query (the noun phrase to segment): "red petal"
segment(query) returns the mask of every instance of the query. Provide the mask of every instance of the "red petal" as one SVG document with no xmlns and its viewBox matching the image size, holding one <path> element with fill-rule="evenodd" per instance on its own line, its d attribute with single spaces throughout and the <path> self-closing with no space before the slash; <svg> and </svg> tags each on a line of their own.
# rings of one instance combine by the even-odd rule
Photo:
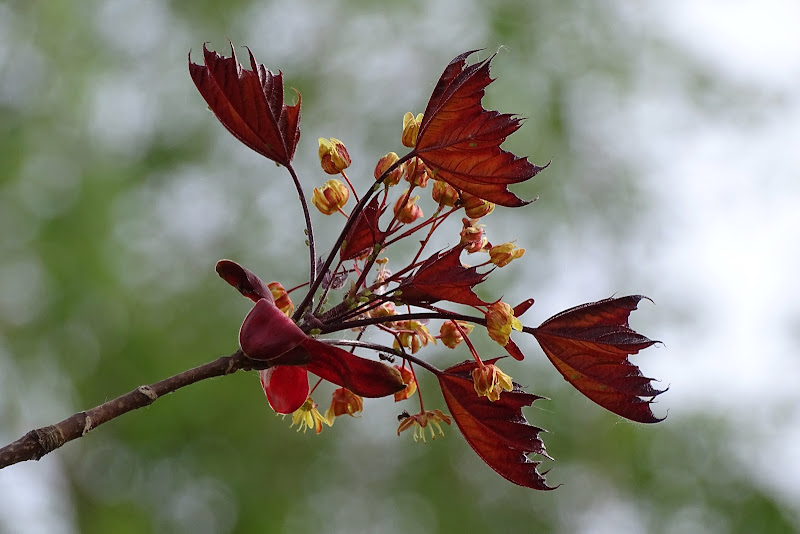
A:
<svg viewBox="0 0 800 534">
<path fill-rule="evenodd" d="M 217 262 L 216 269 L 218 275 L 236 289 L 244 296 L 256 302 L 261 299 L 266 299 L 270 301 L 274 301 L 273 297 L 269 289 L 258 276 L 231 260 L 224 259 Z"/>
<path fill-rule="evenodd" d="M 237 59 L 231 43 L 231 58 L 223 57 L 203 46 L 204 66 L 189 62 L 190 75 L 199 91 L 221 123 L 240 141 L 258 153 L 278 163 L 288 166 L 293 158 L 300 135 L 300 94 L 296 105 L 290 106 L 285 105 L 282 73 L 274 74 L 263 65 L 259 65 L 249 50 L 251 70 L 244 69 Z"/>
<path fill-rule="evenodd" d="M 345 388 L 360 396 L 373 398 L 389 396 L 406 388 L 399 373 L 396 369 L 379 362 L 362 358 L 344 350 L 308 337 L 303 344 L 304 349 L 309 353 L 311 359 L 307 366 L 307 370 L 328 381 Z"/>
<path fill-rule="evenodd" d="M 481 103 L 485 88 L 492 80 L 488 74 L 491 58 L 466 67 L 466 60 L 472 51 L 455 57 L 445 70 L 433 91 L 422 120 L 414 153 L 422 159 L 436 177 L 459 189 L 500 205 L 514 207 L 528 204 L 508 190 L 507 185 L 526 181 L 544 169 L 499 148 L 502 142 L 520 127 L 522 121 L 514 116 L 484 109 Z"/>
<path fill-rule="evenodd" d="M 528 423 L 520 409 L 543 397 L 524 392 L 519 385 L 514 384 L 514 390 L 502 393 L 497 401 L 493 402 L 484 397 L 479 397 L 475 391 L 471 372 L 478 364 L 471 360 L 454 366 L 437 375 L 450 413 L 467 441 L 484 462 L 509 481 L 530 488 L 542 490 L 554 489 L 546 484 L 544 474 L 538 472 L 539 461 L 532 461 L 527 457 L 527 453 L 536 453 L 548 457 L 545 447 L 538 434 L 544 430 Z M 494 363 L 498 359 L 493 359 L 484 363 Z"/>
<path fill-rule="evenodd" d="M 290 414 L 299 409 L 308 397 L 309 389 L 307 370 L 302 366 L 276 366 L 260 371 L 261 383 L 270 405 L 275 412 L 283 414 Z"/>
<path fill-rule="evenodd" d="M 628 319 L 630 312 L 635 309 L 642 296 L 617 297 L 574 307 L 547 320 L 533 332 L 547 356 L 568 382 L 594 402 L 618 415 L 641 423 L 653 423 L 663 420 L 654 416 L 650 408 L 653 398 L 663 392 L 652 387 L 650 378 L 644 377 L 638 368 L 628 360 L 628 356 L 656 343 L 630 329 Z"/>
<path fill-rule="evenodd" d="M 300 365 L 306 363 L 308 356 L 300 345 L 309 338 L 301 329 L 276 307 L 274 303 L 267 299 L 261 299 L 256 304 L 245 319 L 240 330 L 239 340 L 241 348 L 247 357 L 257 360 L 265 360 L 284 365 Z"/>
</svg>

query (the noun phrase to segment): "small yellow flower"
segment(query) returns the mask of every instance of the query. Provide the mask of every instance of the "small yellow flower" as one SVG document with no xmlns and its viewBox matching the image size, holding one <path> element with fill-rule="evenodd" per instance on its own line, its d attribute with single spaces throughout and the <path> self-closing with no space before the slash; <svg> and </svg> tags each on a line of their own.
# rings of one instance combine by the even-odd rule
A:
<svg viewBox="0 0 800 534">
<path fill-rule="evenodd" d="M 436 439 L 436 431 L 441 436 L 445 436 L 440 423 L 451 424 L 451 418 L 439 410 L 427 411 L 410 416 L 404 413 L 397 431 L 398 435 L 409 428 L 414 427 L 414 442 L 421 440 L 426 442 L 424 429 L 430 424 L 430 432 L 432 439 Z"/>
<path fill-rule="evenodd" d="M 325 415 L 325 419 L 328 424 L 332 426 L 336 416 L 337 417 L 345 414 L 355 418 L 355 414 L 361 413 L 363 409 L 363 398 L 356 394 L 345 388 L 338 388 L 333 392 L 331 404 Z"/>
<path fill-rule="evenodd" d="M 318 153 L 322 169 L 328 174 L 335 175 L 340 173 L 351 165 L 351 160 L 349 154 L 344 144 L 339 140 L 335 138 L 326 139 L 318 138 L 319 148 Z"/>
<path fill-rule="evenodd" d="M 495 364 L 482 364 L 473 370 L 472 374 L 475 392 L 480 396 L 486 396 L 490 401 L 494 402 L 498 400 L 503 390 L 508 391 L 513 391 L 513 385 L 512 378 L 501 370 Z"/>
<path fill-rule="evenodd" d="M 323 422 L 331 427 L 331 423 L 317 410 L 317 405 L 310 396 L 299 409 L 292 413 L 292 422 L 291 427 L 298 425 L 297 431 L 303 430 L 304 433 L 308 428 L 313 428 L 317 434 L 321 433 Z"/>
<path fill-rule="evenodd" d="M 291 317 L 294 309 L 293 303 L 284 287 L 278 282 L 269 282 L 268 287 L 275 302 L 275 304 L 286 316 Z"/>
<path fill-rule="evenodd" d="M 525 253 L 525 249 L 516 247 L 513 243 L 510 242 L 492 247 L 489 251 L 490 261 L 497 266 L 501 268 L 507 265 L 512 261 L 524 255 Z"/>
<path fill-rule="evenodd" d="M 439 337 L 447 348 L 455 349 L 463 340 L 463 337 L 459 329 L 451 319 L 442 324 Z M 468 334 L 474 329 L 474 325 L 463 321 L 456 321 L 463 331 Z"/>
<path fill-rule="evenodd" d="M 319 211 L 326 215 L 330 215 L 340 210 L 346 203 L 349 198 L 349 189 L 340 181 L 336 179 L 327 180 L 322 189 L 314 188 L 312 195 L 312 202 Z"/>
<path fill-rule="evenodd" d="M 499 344 L 504 347 L 508 342 L 512 329 L 519 331 L 523 330 L 520 322 L 514 315 L 513 309 L 505 302 L 499 301 L 489 305 L 486 313 L 487 329 L 489 336 Z"/>
<path fill-rule="evenodd" d="M 414 147 L 416 144 L 420 126 L 423 116 L 422 112 L 415 117 L 412 112 L 408 112 L 403 116 L 403 121 L 402 144 L 407 147 Z"/>
</svg>

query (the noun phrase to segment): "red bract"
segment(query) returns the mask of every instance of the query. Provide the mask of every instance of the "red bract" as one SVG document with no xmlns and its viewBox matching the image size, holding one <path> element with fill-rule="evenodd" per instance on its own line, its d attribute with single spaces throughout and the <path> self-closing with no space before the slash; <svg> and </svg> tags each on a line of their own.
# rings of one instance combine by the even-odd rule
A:
<svg viewBox="0 0 800 534">
<path fill-rule="evenodd" d="M 489 67 L 492 57 L 467 67 L 465 59 L 475 51 L 460 54 L 450 62 L 435 87 L 424 113 L 417 138 L 414 154 L 421 158 L 436 177 L 463 191 L 502 206 L 517 207 L 528 203 L 510 192 L 507 186 L 530 179 L 543 169 L 500 148 L 505 139 L 521 126 L 521 118 L 484 109 L 481 103 L 485 87 L 490 84 Z"/>
<path fill-rule="evenodd" d="M 476 395 L 471 372 L 479 365 L 474 361 L 464 361 L 437 374 L 445 400 L 452 416 L 467 441 L 484 462 L 501 475 L 515 484 L 541 490 L 554 489 L 546 484 L 544 475 L 536 470 L 541 462 L 530 460 L 526 454 L 535 453 L 550 459 L 539 436 L 542 429 L 529 424 L 520 409 L 544 397 L 524 392 L 515 382 L 513 391 L 505 392 L 494 402 Z M 493 365 L 498 358 L 484 362 Z"/>
<path fill-rule="evenodd" d="M 291 164 L 300 135 L 300 94 L 297 92 L 297 103 L 292 106 L 285 105 L 282 73 L 274 74 L 263 65 L 258 64 L 249 50 L 251 70 L 244 69 L 237 59 L 231 43 L 231 58 L 224 57 L 203 47 L 204 66 L 189 62 L 190 74 L 197 88 L 217 118 L 237 139 L 255 151 L 269 159 L 286 166 Z"/>
<path fill-rule="evenodd" d="M 590 399 L 612 412 L 632 420 L 644 423 L 654 423 L 664 419 L 655 417 L 649 406 L 653 399 L 664 391 L 654 389 L 650 383 L 652 379 L 643 376 L 638 368 L 628 360 L 629 356 L 656 343 L 629 328 L 628 318 L 643 296 L 636 295 L 617 298 L 611 298 L 571 308 L 547 320 L 533 332 L 547 356 L 567 381 Z"/>
<path fill-rule="evenodd" d="M 271 406 L 277 413 L 290 413 L 300 408 L 308 394 L 308 383 L 305 373 L 310 371 L 323 379 L 345 388 L 362 397 L 382 397 L 391 395 L 405 388 L 402 378 L 396 370 L 382 363 L 365 359 L 333 346 L 321 342 L 308 336 L 288 317 L 278 309 L 267 289 L 267 297 L 259 299 L 244 321 L 240 330 L 239 340 L 243 353 L 250 359 L 269 362 L 270 368 L 261 372 L 261 382 Z M 246 296 L 258 293 L 254 288 L 266 287 L 258 277 L 244 268 L 227 259 L 218 263 L 217 269 L 222 277 Z M 288 365 L 295 368 L 285 370 Z"/>
</svg>

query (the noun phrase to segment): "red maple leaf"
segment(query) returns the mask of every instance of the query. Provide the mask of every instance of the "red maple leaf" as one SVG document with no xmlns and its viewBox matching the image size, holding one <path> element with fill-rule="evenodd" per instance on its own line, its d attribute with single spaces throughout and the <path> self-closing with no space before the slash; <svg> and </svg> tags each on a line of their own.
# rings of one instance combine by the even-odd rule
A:
<svg viewBox="0 0 800 534">
<path fill-rule="evenodd" d="M 297 103 L 291 106 L 285 105 L 282 73 L 274 74 L 263 65 L 257 63 L 249 49 L 251 69 L 244 69 L 237 59 L 231 43 L 231 57 L 224 57 L 203 47 L 204 65 L 195 64 L 189 58 L 189 70 L 194 83 L 212 111 L 224 126 L 240 141 L 263 156 L 285 166 L 290 166 L 300 135 L 299 127 L 301 98 L 299 92 Z"/>
<path fill-rule="evenodd" d="M 484 396 L 478 396 L 475 390 L 471 373 L 479 365 L 473 360 L 469 360 L 437 373 L 442 392 L 451 414 L 465 439 L 485 463 L 506 479 L 519 485 L 540 490 L 554 489 L 546 484 L 544 474 L 536 470 L 541 462 L 530 460 L 526 454 L 535 453 L 548 458 L 544 444 L 538 435 L 543 429 L 530 425 L 522 413 L 522 407 L 530 405 L 542 397 L 525 392 L 516 382 L 512 391 L 503 392 L 498 400 L 493 402 Z M 494 364 L 498 359 L 492 359 L 483 363 Z"/>
<path fill-rule="evenodd" d="M 422 159 L 436 177 L 463 191 L 499 205 L 515 207 L 530 203 L 519 198 L 508 190 L 508 185 L 526 181 L 544 169 L 499 148 L 505 139 L 521 126 L 521 118 L 484 109 L 481 103 L 485 87 L 494 80 L 488 75 L 491 58 L 466 67 L 466 59 L 474 50 L 455 57 L 446 68 L 434 89 L 423 116 L 413 153 Z"/>
<path fill-rule="evenodd" d="M 417 305 L 431 303 L 442 300 L 474 306 L 487 305 L 471 290 L 474 286 L 483 281 L 491 271 L 484 273 L 479 273 L 475 267 L 465 267 L 459 259 L 464 246 L 457 246 L 448 251 L 435 253 L 422 264 L 414 274 L 406 278 L 397 288 L 402 291 L 400 298 L 405 304 Z"/>
<path fill-rule="evenodd" d="M 378 221 L 385 208 L 381 209 L 378 204 L 378 197 L 376 196 L 370 202 L 358 215 L 356 221 L 348 232 L 340 251 L 340 257 L 342 261 L 356 258 L 367 252 L 371 251 L 375 244 L 383 239 L 385 234 L 378 229 Z"/>
<path fill-rule="evenodd" d="M 620 416 L 642 423 L 654 423 L 664 419 L 655 417 L 650 408 L 652 399 L 664 391 L 652 388 L 651 379 L 643 376 L 639 369 L 628 360 L 628 356 L 657 343 L 632 330 L 627 322 L 629 316 L 643 296 L 635 295 L 607 299 L 574 307 L 546 320 L 540 327 L 531 330 L 549 359 L 568 382 L 594 402 Z"/>
</svg>

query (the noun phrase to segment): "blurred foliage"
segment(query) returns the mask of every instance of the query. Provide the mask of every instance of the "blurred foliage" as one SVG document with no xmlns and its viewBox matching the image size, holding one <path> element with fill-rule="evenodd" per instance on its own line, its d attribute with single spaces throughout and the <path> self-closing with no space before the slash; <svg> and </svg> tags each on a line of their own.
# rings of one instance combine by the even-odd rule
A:
<svg viewBox="0 0 800 534">
<path fill-rule="evenodd" d="M 529 209 L 498 218 L 496 232 L 522 237 L 534 260 L 524 276 L 533 282 L 507 300 L 520 302 L 548 282 L 546 255 L 559 235 L 601 225 L 611 251 L 637 222 L 637 211 L 649 202 L 636 185 L 636 164 L 602 153 L 592 118 L 575 114 L 593 103 L 624 100 L 644 55 L 693 82 L 692 94 L 725 93 L 682 57 L 638 26 L 629 12 L 575 2 L 412 2 L 402 5 L 343 0 L 319 6 L 310 2 L 109 1 L 0 3 L 0 370 L 0 426 L 4 440 L 236 349 L 237 328 L 249 305 L 214 276 L 214 261 L 227 256 L 290 288 L 306 267 L 299 212 L 287 175 L 237 144 L 211 116 L 190 81 L 184 59 L 191 48 L 197 58 L 204 40 L 224 51 L 226 38 L 244 45 L 303 94 L 303 137 L 298 154 L 298 170 L 310 188 L 325 179 L 316 169 L 315 137 L 335 135 L 347 142 L 359 181 L 370 180 L 373 162 L 386 151 L 399 149 L 400 118 L 406 110 L 420 111 L 443 66 L 463 49 L 504 47 L 492 73 L 498 78 L 487 96 L 488 106 L 528 116 L 527 124 L 506 147 L 552 167 L 519 195 L 544 198 Z M 267 408 L 256 375 L 241 374 L 198 384 L 111 423 L 42 460 L 62 468 L 67 484 L 44 499 L 65 501 L 75 512 L 64 532 L 476 532 L 790 532 L 799 527 L 790 510 L 743 471 L 732 451 L 743 438 L 713 415 L 676 414 L 653 428 L 623 423 L 572 392 L 527 342 L 528 361 L 511 371 L 515 378 L 554 400 L 528 412 L 532 422 L 550 430 L 545 440 L 556 462 L 548 480 L 565 484 L 555 492 L 538 493 L 511 486 L 484 466 L 452 428 L 445 439 L 422 446 L 394 436 L 396 407 L 387 401 L 369 402 L 362 421 L 342 421 L 319 436 L 297 434 Z M 519 275 L 505 273 L 485 290 L 500 293 Z M 624 280 L 631 266 L 622 266 L 610 282 Z M 583 300 L 607 296 L 603 285 Z M 639 361 L 669 355 L 649 350 Z M 321 225 L 321 239 L 331 239 L 333 230 Z"/>
</svg>

